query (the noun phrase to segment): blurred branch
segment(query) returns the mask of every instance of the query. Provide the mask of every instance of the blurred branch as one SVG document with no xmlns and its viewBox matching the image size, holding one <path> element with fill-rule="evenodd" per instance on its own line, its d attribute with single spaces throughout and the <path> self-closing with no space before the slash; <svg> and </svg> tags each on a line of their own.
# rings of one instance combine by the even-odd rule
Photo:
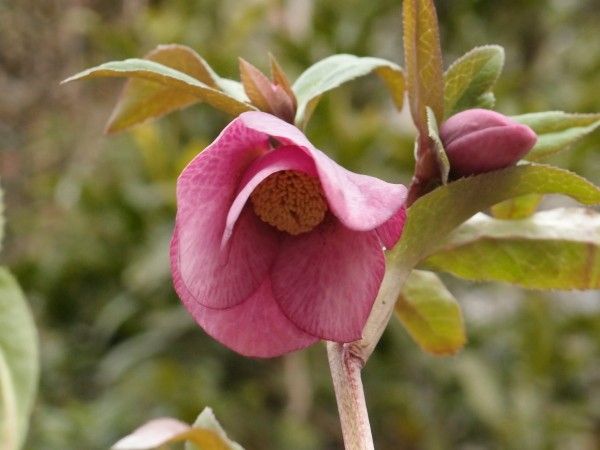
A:
<svg viewBox="0 0 600 450">
<path fill-rule="evenodd" d="M 301 422 L 306 420 L 312 407 L 313 399 L 313 388 L 309 373 L 309 369 L 305 352 L 298 352 L 286 355 L 283 359 L 284 380 L 287 397 L 286 414 L 290 416 L 296 421 Z"/>
</svg>

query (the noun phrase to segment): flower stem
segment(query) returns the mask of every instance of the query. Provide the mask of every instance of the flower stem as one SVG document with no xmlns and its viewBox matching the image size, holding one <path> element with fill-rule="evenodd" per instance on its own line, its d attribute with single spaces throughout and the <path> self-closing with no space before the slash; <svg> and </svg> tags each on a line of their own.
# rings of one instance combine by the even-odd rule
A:
<svg viewBox="0 0 600 450">
<path fill-rule="evenodd" d="M 362 359 L 350 351 L 350 347 L 346 344 L 327 342 L 327 350 L 329 362 L 338 408 L 342 429 L 345 450 L 374 450 L 374 446 L 361 377 L 361 371 L 364 364 Z"/>
<path fill-rule="evenodd" d="M 330 368 L 337 401 L 344 442 L 346 450 L 373 450 L 374 447 L 361 377 L 361 371 L 378 343 L 392 315 L 395 302 L 406 279 L 410 273 L 412 266 L 409 258 L 406 267 L 398 265 L 393 259 L 388 261 L 387 269 L 379 293 L 363 331 L 363 336 L 361 340 L 345 344 L 327 342 L 327 349 Z"/>
</svg>

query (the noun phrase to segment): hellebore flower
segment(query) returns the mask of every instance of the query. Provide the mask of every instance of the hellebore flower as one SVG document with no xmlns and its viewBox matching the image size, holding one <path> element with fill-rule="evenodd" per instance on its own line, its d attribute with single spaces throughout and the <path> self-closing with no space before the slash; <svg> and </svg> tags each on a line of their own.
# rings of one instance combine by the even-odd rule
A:
<svg viewBox="0 0 600 450">
<path fill-rule="evenodd" d="M 455 114 L 442 124 L 440 136 L 449 160 L 451 169 L 451 177 L 456 178 L 496 170 L 513 165 L 519 160 L 535 145 L 537 138 L 536 134 L 528 127 L 518 123 L 506 116 L 490 110 L 480 109 L 471 109 Z"/>
<path fill-rule="evenodd" d="M 311 145 L 299 129 L 273 116 L 262 112 L 245 112 L 229 124 L 215 141 L 196 157 L 182 172 L 177 183 L 177 218 L 171 248 L 171 265 L 175 289 L 190 313 L 207 333 L 226 346 L 246 356 L 272 357 L 308 346 L 321 339 L 347 343 L 359 339 L 381 283 L 385 268 L 383 247 L 392 247 L 399 238 L 404 223 L 406 187 L 347 171 Z"/>
</svg>

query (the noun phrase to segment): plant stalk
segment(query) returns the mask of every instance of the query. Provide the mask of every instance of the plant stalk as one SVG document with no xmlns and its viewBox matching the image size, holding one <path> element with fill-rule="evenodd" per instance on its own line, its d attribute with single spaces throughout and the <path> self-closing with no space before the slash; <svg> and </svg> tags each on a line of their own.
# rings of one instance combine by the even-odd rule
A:
<svg viewBox="0 0 600 450">
<path fill-rule="evenodd" d="M 374 450 L 374 446 L 361 377 L 361 371 L 365 362 L 358 356 L 352 353 L 349 345 L 332 342 L 327 342 L 327 350 L 330 369 L 334 387 L 343 436 L 345 450 Z"/>
</svg>

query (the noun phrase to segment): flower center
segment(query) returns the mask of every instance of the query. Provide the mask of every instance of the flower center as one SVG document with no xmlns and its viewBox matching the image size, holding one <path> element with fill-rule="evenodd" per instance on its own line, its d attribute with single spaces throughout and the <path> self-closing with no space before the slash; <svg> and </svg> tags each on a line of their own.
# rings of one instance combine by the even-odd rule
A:
<svg viewBox="0 0 600 450">
<path fill-rule="evenodd" d="M 260 219 L 281 231 L 285 231 L 292 235 L 296 235 L 310 231 L 323 221 L 328 208 L 318 179 L 305 173 L 292 170 L 286 170 L 272 174 L 260 183 L 253 192 L 250 197 L 254 210 Z"/>
</svg>

